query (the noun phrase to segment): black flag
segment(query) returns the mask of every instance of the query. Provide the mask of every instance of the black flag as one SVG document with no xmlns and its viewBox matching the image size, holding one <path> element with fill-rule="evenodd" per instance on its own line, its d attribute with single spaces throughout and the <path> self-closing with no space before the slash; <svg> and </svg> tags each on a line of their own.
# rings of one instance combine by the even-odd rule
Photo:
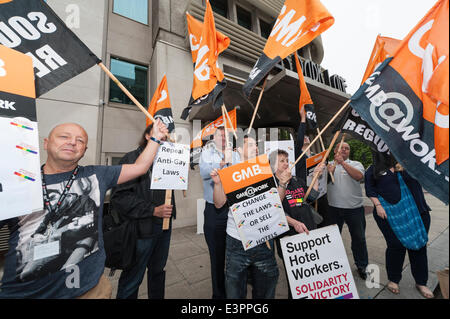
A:
<svg viewBox="0 0 450 319">
<path fill-rule="evenodd" d="M 90 50 L 65 24 L 45 2 L 40 0 L 12 0 L 8 2 L 0 1 L 0 44 L 26 54 L 32 57 L 34 66 L 36 87 L 36 96 L 38 97 L 88 69 L 101 61 Z"/>
</svg>

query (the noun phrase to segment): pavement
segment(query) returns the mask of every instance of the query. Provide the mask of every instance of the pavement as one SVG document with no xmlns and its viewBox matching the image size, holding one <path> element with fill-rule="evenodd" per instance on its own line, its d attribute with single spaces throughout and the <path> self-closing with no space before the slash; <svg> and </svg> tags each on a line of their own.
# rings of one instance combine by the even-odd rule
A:
<svg viewBox="0 0 450 319">
<path fill-rule="evenodd" d="M 165 298 L 170 299 L 210 299 L 212 295 L 210 272 L 210 264 L 208 250 L 203 234 L 197 234 L 197 226 L 190 226 L 173 230 L 166 271 L 166 285 Z M 369 199 L 365 199 L 364 206 L 366 206 L 366 239 L 368 251 L 370 268 L 374 270 L 366 282 L 359 277 L 356 267 L 353 263 L 353 257 L 351 251 L 351 242 L 348 227 L 344 225 L 342 237 L 360 299 L 424 299 L 415 287 L 415 282 L 411 274 L 409 260 L 406 256 L 400 286 L 400 295 L 395 295 L 385 288 L 388 282 L 385 266 L 385 253 L 386 243 L 372 215 L 372 206 Z M 429 274 L 428 287 L 433 291 L 438 287 L 438 281 L 436 272 L 449 266 L 449 208 L 433 196 L 426 193 L 425 196 L 428 204 L 432 208 L 428 247 L 428 258 Z M 277 261 L 280 268 L 280 275 L 276 291 L 276 299 L 287 299 L 289 286 L 283 268 L 283 262 L 277 257 Z M 116 295 L 118 280 L 121 272 L 117 271 L 113 277 L 109 277 L 113 285 L 113 296 Z M 147 285 L 145 277 L 139 291 L 139 298 L 147 298 Z M 247 298 L 251 299 L 251 289 L 249 285 Z M 105 269 L 105 274 L 109 274 L 109 270 Z"/>
<path fill-rule="evenodd" d="M 166 285 L 165 298 L 170 299 L 210 299 L 212 294 L 211 289 L 210 264 L 208 250 L 203 234 L 197 234 L 197 225 L 172 230 L 172 234 L 168 261 L 166 267 Z M 385 253 L 386 243 L 372 215 L 371 203 L 367 198 L 364 204 L 366 208 L 366 237 L 369 259 L 369 269 L 374 270 L 367 282 L 361 279 L 357 273 L 350 247 L 350 237 L 346 224 L 343 229 L 342 237 L 359 295 L 361 299 L 424 299 L 415 288 L 415 283 L 412 276 L 408 256 L 405 259 L 399 295 L 394 295 L 385 288 L 388 282 L 385 266 Z M 427 193 L 425 198 L 432 209 L 428 248 L 428 258 L 429 274 L 428 287 L 433 291 L 439 286 L 436 272 L 449 266 L 449 208 Z M 277 257 L 280 270 L 280 275 L 276 291 L 276 299 L 287 299 L 288 289 L 288 283 L 283 268 L 282 261 Z M 120 271 L 116 271 L 115 275 L 109 278 L 113 286 L 113 297 L 116 296 L 118 280 L 120 276 Z M 145 277 L 139 291 L 139 299 L 147 298 L 147 281 Z M 3 271 L 3 263 L 0 255 L 0 279 Z M 248 298 L 251 298 L 251 286 L 248 290 Z M 109 274 L 110 270 L 105 267 L 105 275 Z"/>
</svg>

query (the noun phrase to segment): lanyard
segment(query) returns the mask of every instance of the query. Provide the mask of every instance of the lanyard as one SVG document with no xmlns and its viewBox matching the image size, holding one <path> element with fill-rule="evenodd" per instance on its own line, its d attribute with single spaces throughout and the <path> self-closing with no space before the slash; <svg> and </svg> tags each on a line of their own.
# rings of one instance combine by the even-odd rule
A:
<svg viewBox="0 0 450 319">
<path fill-rule="evenodd" d="M 55 207 L 53 208 L 50 203 L 50 199 L 48 193 L 47 185 L 45 181 L 44 172 L 43 168 L 44 168 L 45 163 L 41 168 L 42 180 L 43 196 L 44 202 L 44 206 L 48 211 L 51 215 L 56 215 L 59 211 L 61 205 L 71 188 L 74 181 L 79 170 L 79 166 L 76 167 L 72 173 L 72 174 L 61 195 Z"/>
</svg>

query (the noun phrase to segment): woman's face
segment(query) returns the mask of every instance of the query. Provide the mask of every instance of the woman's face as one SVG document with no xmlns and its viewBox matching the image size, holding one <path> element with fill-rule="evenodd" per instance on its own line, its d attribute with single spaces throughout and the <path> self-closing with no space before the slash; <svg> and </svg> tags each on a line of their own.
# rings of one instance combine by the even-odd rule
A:
<svg viewBox="0 0 450 319">
<path fill-rule="evenodd" d="M 275 166 L 276 173 L 280 174 L 289 168 L 289 160 L 287 156 L 283 155 L 278 155 L 277 157 L 276 168 Z"/>
</svg>

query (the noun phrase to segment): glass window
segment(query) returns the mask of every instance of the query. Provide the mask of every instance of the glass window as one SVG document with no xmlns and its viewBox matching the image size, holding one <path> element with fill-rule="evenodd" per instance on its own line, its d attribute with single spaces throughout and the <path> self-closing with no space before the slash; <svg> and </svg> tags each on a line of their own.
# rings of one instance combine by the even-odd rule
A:
<svg viewBox="0 0 450 319">
<path fill-rule="evenodd" d="M 113 5 L 113 12 L 126 17 L 144 24 L 148 24 L 148 0 L 114 0 Z"/>
<path fill-rule="evenodd" d="M 228 18 L 228 1 L 226 0 L 210 0 L 210 3 L 212 8 L 214 12 L 226 18 Z"/>
<path fill-rule="evenodd" d="M 273 24 L 270 24 L 261 19 L 258 21 L 260 22 L 260 26 L 261 36 L 267 39 L 269 37 L 273 27 Z"/>
<path fill-rule="evenodd" d="M 237 20 L 238 24 L 243 27 L 249 30 L 252 30 L 252 17 L 250 12 L 238 6 L 236 6 Z"/>
<path fill-rule="evenodd" d="M 148 90 L 148 67 L 131 63 L 115 58 L 111 58 L 111 66 L 110 70 L 116 77 L 130 92 L 142 105 L 146 106 L 148 102 L 147 92 Z M 109 101 L 112 102 L 124 104 L 135 105 L 111 79 L 110 81 L 110 88 Z"/>
</svg>

